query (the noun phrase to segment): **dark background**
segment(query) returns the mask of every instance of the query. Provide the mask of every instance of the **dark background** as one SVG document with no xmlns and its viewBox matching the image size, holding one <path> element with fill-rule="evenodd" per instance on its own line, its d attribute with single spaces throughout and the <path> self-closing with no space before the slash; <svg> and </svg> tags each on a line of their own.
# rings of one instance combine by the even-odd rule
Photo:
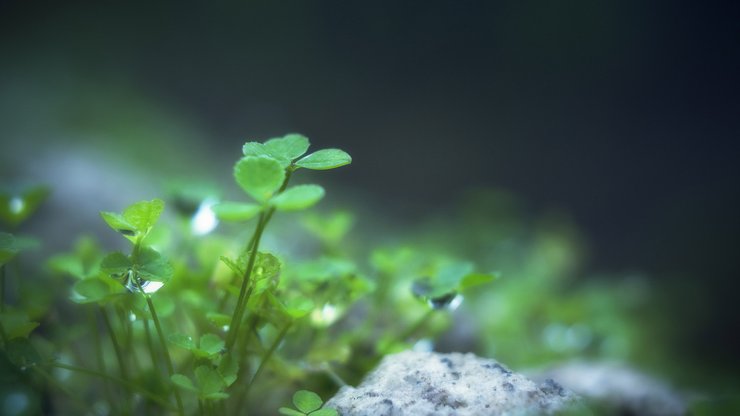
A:
<svg viewBox="0 0 740 416">
<path fill-rule="evenodd" d="M 319 147 L 336 146 L 347 150 L 356 158 L 353 166 L 332 179 L 376 198 L 384 214 L 404 219 L 446 208 L 472 187 L 501 187 L 515 192 L 535 210 L 558 208 L 569 212 L 591 242 L 588 270 L 643 270 L 653 278 L 691 287 L 691 297 L 675 299 L 686 315 L 702 314 L 703 328 L 685 335 L 695 353 L 722 360 L 734 356 L 738 281 L 737 269 L 740 198 L 737 140 L 740 136 L 740 16 L 737 5 L 710 2 L 584 1 L 557 2 L 391 1 L 346 1 L 142 2 L 48 2 L 0 1 L 0 60 L 6 97 L 10 87 L 15 95 L 2 106 L 6 121 L 20 117 L 36 128 L 52 119 L 35 106 L 47 96 L 73 107 L 79 95 L 96 96 L 95 88 L 78 91 L 79 83 L 138 92 L 197 128 L 201 147 L 229 161 L 245 138 L 264 138 L 295 130 L 305 134 Z M 62 116 L 64 126 L 88 124 L 84 109 Z M 23 144 L 17 128 L 0 133 L 0 140 Z M 93 147 L 107 140 L 99 136 L 87 144 Z"/>
</svg>

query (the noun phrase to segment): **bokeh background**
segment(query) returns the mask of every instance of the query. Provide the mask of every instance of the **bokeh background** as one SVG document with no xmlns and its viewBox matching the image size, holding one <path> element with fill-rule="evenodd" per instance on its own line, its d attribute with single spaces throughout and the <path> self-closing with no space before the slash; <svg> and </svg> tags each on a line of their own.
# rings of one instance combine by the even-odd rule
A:
<svg viewBox="0 0 740 416">
<path fill-rule="evenodd" d="M 230 184 L 230 170 L 243 141 L 267 138 L 294 131 L 307 135 L 316 147 L 342 147 L 355 157 L 352 167 L 323 176 L 333 202 L 358 209 L 364 218 L 409 229 L 423 228 L 426 221 L 459 221 L 459 205 L 475 189 L 502 189 L 516 196 L 522 216 L 558 213 L 578 228 L 584 251 L 576 279 L 599 273 L 637 273 L 656 283 L 663 295 L 660 307 L 674 328 L 669 343 L 708 378 L 716 371 L 737 375 L 738 235 L 740 231 L 740 166 L 736 142 L 740 136 L 740 17 L 738 6 L 715 2 L 576 1 L 566 2 L 381 1 L 105 2 L 0 1 L 0 172 L 3 184 L 46 183 L 55 191 L 32 231 L 61 246 L 96 222 L 98 209 L 116 210 L 135 200 L 158 195 L 162 177 Z"/>
</svg>

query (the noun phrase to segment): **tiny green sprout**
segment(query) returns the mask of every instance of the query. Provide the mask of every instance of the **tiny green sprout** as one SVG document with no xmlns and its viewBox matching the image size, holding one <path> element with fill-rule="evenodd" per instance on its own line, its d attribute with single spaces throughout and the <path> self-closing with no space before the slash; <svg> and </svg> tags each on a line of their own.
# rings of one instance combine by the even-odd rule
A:
<svg viewBox="0 0 740 416">
<path fill-rule="evenodd" d="M 120 233 L 134 244 L 139 244 L 149 233 L 161 214 L 164 208 L 164 202 L 158 198 L 150 201 L 142 201 L 134 204 L 125 209 L 121 214 L 109 212 L 101 212 L 100 214 L 104 221 L 114 230 Z"/>
<path fill-rule="evenodd" d="M 15 227 L 22 223 L 37 210 L 43 201 L 47 198 L 50 193 L 50 189 L 45 186 L 34 186 L 25 189 L 16 194 L 6 191 L 0 191 L 0 220 L 10 226 Z"/>
<path fill-rule="evenodd" d="M 226 221 L 246 221 L 267 210 L 296 211 L 311 207 L 324 197 L 325 191 L 321 186 L 313 184 L 286 187 L 293 172 L 300 168 L 319 170 L 333 169 L 351 163 L 351 157 L 345 152 L 338 149 L 324 149 L 303 157 L 310 145 L 307 137 L 297 134 L 289 134 L 282 137 L 270 139 L 263 143 L 255 142 L 246 142 L 242 148 L 244 157 L 237 162 L 234 168 L 234 179 L 243 191 L 258 203 L 244 203 L 227 201 L 214 205 L 213 210 L 220 219 Z"/>
<path fill-rule="evenodd" d="M 307 390 L 298 390 L 293 396 L 292 400 L 294 405 L 297 410 L 285 407 L 280 407 L 279 412 L 280 414 L 288 416 L 338 416 L 338 412 L 332 408 L 322 408 L 323 401 L 318 394 Z"/>
</svg>

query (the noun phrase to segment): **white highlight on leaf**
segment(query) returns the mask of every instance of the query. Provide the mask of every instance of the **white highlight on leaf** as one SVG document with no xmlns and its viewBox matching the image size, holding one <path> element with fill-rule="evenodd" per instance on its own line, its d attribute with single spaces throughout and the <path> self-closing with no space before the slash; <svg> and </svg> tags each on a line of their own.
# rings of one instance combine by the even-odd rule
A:
<svg viewBox="0 0 740 416">
<path fill-rule="evenodd" d="M 25 208 L 25 204 L 23 200 L 21 198 L 17 197 L 13 197 L 10 201 L 9 203 L 9 207 L 10 211 L 14 214 L 20 214 L 23 210 Z"/>
<path fill-rule="evenodd" d="M 219 222 L 212 208 L 218 201 L 211 198 L 206 198 L 199 206 L 196 212 L 191 219 L 191 230 L 194 235 L 206 235 L 215 229 Z"/>
<path fill-rule="evenodd" d="M 314 324 L 322 326 L 327 326 L 332 324 L 339 316 L 339 312 L 335 306 L 331 304 L 327 303 L 320 309 L 316 309 L 312 311 L 311 315 L 311 319 Z"/>
</svg>

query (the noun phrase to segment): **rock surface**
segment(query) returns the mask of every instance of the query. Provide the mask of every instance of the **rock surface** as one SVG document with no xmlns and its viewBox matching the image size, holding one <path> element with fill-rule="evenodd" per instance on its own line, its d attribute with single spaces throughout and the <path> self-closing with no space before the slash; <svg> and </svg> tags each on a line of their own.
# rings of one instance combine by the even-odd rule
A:
<svg viewBox="0 0 740 416">
<path fill-rule="evenodd" d="M 687 406 L 685 400 L 677 393 L 661 382 L 634 369 L 618 363 L 592 362 L 582 362 L 578 361 L 564 364 L 532 376 L 535 379 L 556 379 L 564 386 L 579 394 L 582 398 L 608 411 L 622 415 L 659 416 L 675 416 L 687 414 Z"/>
<path fill-rule="evenodd" d="M 580 400 L 575 395 L 552 380 L 546 380 L 539 385 L 519 374 L 514 373 L 496 361 L 477 357 L 473 354 L 420 352 L 407 351 L 385 357 L 377 369 L 373 372 L 356 388 L 344 387 L 325 406 L 337 409 L 341 416 L 409 416 L 438 415 L 442 416 L 489 415 L 545 415 L 569 408 Z"/>
</svg>

